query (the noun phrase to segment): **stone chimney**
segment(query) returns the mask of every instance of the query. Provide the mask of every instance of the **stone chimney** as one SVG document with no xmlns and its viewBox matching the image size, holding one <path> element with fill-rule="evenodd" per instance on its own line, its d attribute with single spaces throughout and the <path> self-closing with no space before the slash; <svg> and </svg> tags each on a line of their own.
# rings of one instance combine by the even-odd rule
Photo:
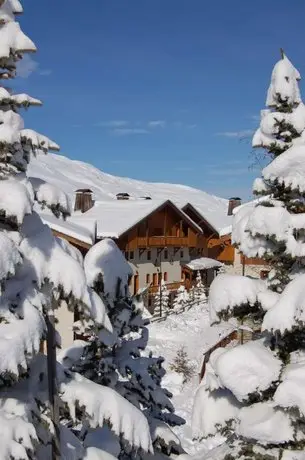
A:
<svg viewBox="0 0 305 460">
<path fill-rule="evenodd" d="M 238 197 L 234 197 L 229 199 L 228 210 L 228 216 L 232 216 L 233 214 L 233 210 L 237 207 L 241 205 L 241 199 Z"/>
<path fill-rule="evenodd" d="M 79 189 L 75 192 L 76 194 L 74 210 L 75 211 L 80 211 L 83 213 L 87 212 L 90 209 L 94 206 L 93 194 L 92 190 L 88 189 Z"/>
</svg>

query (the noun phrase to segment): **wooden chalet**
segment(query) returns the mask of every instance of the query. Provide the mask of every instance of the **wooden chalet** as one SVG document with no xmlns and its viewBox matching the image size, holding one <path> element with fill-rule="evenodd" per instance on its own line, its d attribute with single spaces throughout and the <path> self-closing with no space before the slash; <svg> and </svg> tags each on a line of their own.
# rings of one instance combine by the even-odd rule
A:
<svg viewBox="0 0 305 460">
<path fill-rule="evenodd" d="M 195 222 L 200 226 L 207 241 L 207 256 L 212 259 L 215 259 L 224 264 L 233 266 L 237 263 L 245 268 L 242 270 L 245 271 L 247 267 L 258 266 L 266 266 L 265 261 L 259 258 L 249 258 L 238 252 L 232 244 L 231 235 L 231 226 L 229 225 L 225 228 L 221 230 L 216 228 L 206 220 L 198 208 L 190 203 L 188 203 L 183 207 L 183 211 Z M 240 205 L 240 198 L 233 198 L 229 200 L 228 211 L 228 217 L 232 216 L 234 208 Z M 266 276 L 266 270 L 261 270 L 261 277 Z M 229 218 L 226 223 L 230 224 Z"/>
<path fill-rule="evenodd" d="M 207 250 L 206 241 L 199 226 L 187 215 L 173 203 L 168 200 L 163 202 L 151 200 L 116 200 L 104 202 L 97 202 L 95 207 L 87 212 L 88 217 L 97 216 L 97 240 L 107 237 L 113 238 L 129 262 L 134 272 L 131 288 L 131 293 L 136 293 L 141 288 L 149 286 L 149 293 L 153 295 L 157 292 L 162 279 L 166 282 L 168 289 L 175 292 L 181 285 L 183 263 L 189 261 L 196 254 L 204 254 Z"/>
</svg>

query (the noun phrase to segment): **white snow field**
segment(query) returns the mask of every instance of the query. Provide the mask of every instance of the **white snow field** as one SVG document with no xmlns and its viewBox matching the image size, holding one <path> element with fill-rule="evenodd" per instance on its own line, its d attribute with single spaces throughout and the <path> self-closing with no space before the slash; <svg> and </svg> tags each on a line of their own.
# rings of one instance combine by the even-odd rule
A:
<svg viewBox="0 0 305 460">
<path fill-rule="evenodd" d="M 149 196 L 152 200 L 157 201 L 171 200 L 176 204 L 181 207 L 190 202 L 204 213 L 205 217 L 213 227 L 219 231 L 225 227 L 230 226 L 232 217 L 227 216 L 228 200 L 211 195 L 201 190 L 182 185 L 159 183 L 152 183 L 121 177 L 117 177 L 105 173 L 91 165 L 84 162 L 72 160 L 64 156 L 53 154 L 43 155 L 41 154 L 31 160 L 28 170 L 29 176 L 41 179 L 55 186 L 68 194 L 73 204 L 75 191 L 80 188 L 89 188 L 93 191 L 95 202 L 113 200 L 118 193 L 128 193 L 132 198 L 136 199 Z"/>
<path fill-rule="evenodd" d="M 180 438 L 183 448 L 189 453 L 195 453 L 198 449 L 203 450 L 209 450 L 219 443 L 213 438 L 209 441 L 199 443 L 192 440 L 192 434 L 191 423 L 194 398 L 199 382 L 199 374 L 203 360 L 203 354 L 216 344 L 224 337 L 233 331 L 234 327 L 228 323 L 224 323 L 211 327 L 210 323 L 207 303 L 203 303 L 177 315 L 175 314 L 168 316 L 167 319 L 161 322 L 156 322 L 149 325 L 149 341 L 147 351 L 153 351 L 153 355 L 162 355 L 165 359 L 164 366 L 167 372 L 162 382 L 164 387 L 174 394 L 172 401 L 175 407 L 177 414 L 186 420 L 186 424 L 179 427 L 175 427 L 174 430 Z M 182 384 L 183 376 L 171 370 L 170 366 L 173 362 L 177 352 L 183 346 L 188 356 L 188 361 L 195 369 L 192 377 L 186 384 Z"/>
</svg>

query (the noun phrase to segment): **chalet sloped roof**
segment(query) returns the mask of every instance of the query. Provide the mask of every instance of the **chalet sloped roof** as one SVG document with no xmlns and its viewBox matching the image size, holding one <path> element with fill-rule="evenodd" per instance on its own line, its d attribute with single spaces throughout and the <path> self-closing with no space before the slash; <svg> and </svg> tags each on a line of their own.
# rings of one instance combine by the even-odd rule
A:
<svg viewBox="0 0 305 460">
<path fill-rule="evenodd" d="M 72 218 L 68 218 L 65 220 L 56 218 L 52 213 L 46 210 L 43 212 L 39 212 L 41 218 L 44 224 L 48 225 L 51 229 L 76 239 L 87 244 L 91 245 L 95 243 L 95 234 L 96 222 L 93 220 L 87 220 L 83 219 L 82 222 L 76 221 Z"/>
<path fill-rule="evenodd" d="M 221 235 L 225 234 L 224 229 L 231 229 L 233 218 L 233 216 L 227 216 L 228 206 L 228 202 L 220 201 L 215 206 L 211 207 L 206 203 L 200 202 L 189 202 L 185 203 L 181 206 L 182 210 L 186 210 L 189 207 L 203 219 L 217 234 Z"/>
<path fill-rule="evenodd" d="M 113 200 L 111 201 L 97 201 L 93 207 L 85 213 L 81 215 L 77 213 L 73 213 L 73 221 L 77 222 L 81 225 L 83 217 L 92 220 L 92 219 L 96 220 L 97 228 L 97 238 L 111 237 L 112 238 L 118 238 L 150 215 L 168 204 L 176 210 L 176 212 L 180 214 L 181 218 L 189 224 L 197 232 L 202 233 L 202 230 L 182 211 L 169 200 L 161 201 L 157 200 L 136 200 L 128 201 Z"/>
</svg>

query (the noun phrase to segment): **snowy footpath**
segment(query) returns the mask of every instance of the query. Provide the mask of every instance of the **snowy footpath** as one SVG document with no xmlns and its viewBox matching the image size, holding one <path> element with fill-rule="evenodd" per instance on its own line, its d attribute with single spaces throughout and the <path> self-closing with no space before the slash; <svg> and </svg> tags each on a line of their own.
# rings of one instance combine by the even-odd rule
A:
<svg viewBox="0 0 305 460">
<path fill-rule="evenodd" d="M 211 327 L 206 303 L 193 307 L 189 310 L 179 314 L 170 315 L 165 321 L 152 323 L 149 327 L 149 338 L 148 349 L 153 351 L 154 355 L 159 355 L 165 358 L 164 366 L 167 372 L 163 380 L 163 386 L 173 393 L 173 397 L 172 401 L 175 407 L 177 414 L 186 420 L 186 424 L 182 426 L 174 428 L 174 430 L 180 438 L 184 449 L 189 453 L 194 453 L 199 447 L 195 441 L 192 440 L 191 421 L 193 402 L 196 390 L 199 383 L 199 374 L 203 359 L 203 354 L 217 343 L 226 335 L 232 331 L 232 327 L 227 325 L 222 325 Z M 182 375 L 171 370 L 170 367 L 173 362 L 178 351 L 183 346 L 188 356 L 188 363 L 192 366 L 194 371 L 190 380 L 184 384 Z M 202 451 L 202 442 L 199 446 Z M 211 446 L 206 446 L 207 450 Z"/>
</svg>

